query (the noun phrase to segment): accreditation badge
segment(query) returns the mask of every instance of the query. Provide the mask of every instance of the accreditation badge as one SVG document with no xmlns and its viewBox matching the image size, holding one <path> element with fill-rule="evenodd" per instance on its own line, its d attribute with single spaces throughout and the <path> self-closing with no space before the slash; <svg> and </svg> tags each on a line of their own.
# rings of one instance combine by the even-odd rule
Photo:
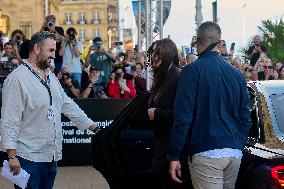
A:
<svg viewBox="0 0 284 189">
<path fill-rule="evenodd" d="M 54 120 L 54 111 L 52 106 L 50 105 L 48 109 L 47 118 L 47 120 Z"/>
</svg>

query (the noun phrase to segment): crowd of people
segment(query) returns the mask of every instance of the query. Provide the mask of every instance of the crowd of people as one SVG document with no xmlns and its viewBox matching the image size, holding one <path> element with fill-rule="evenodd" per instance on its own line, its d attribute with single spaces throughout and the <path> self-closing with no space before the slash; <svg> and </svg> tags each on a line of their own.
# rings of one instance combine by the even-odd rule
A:
<svg viewBox="0 0 284 189">
<path fill-rule="evenodd" d="M 197 31 L 197 36 L 192 37 L 191 51 L 183 57 L 179 55 L 176 44 L 170 39 L 163 39 L 153 42 L 147 53 L 130 49 L 125 52 L 119 51 L 114 53 L 106 49 L 100 37 L 95 37 L 85 59 L 81 58 L 83 46 L 82 42 L 76 39 L 77 31 L 72 27 L 68 28 L 65 35 L 62 27 L 55 25 L 56 19 L 54 15 L 48 15 L 40 32 L 35 33 L 29 42 L 21 30 L 14 31 L 9 42 L 5 43 L 0 55 L 2 63 L 6 69 L 8 64 L 19 68 L 12 72 L 5 81 L 1 114 L 1 133 L 3 149 L 7 151 L 9 166 L 13 174 L 18 174 L 21 166 L 32 173 L 28 188 L 52 188 L 56 174 L 56 162 L 62 158 L 62 136 L 61 113 L 65 114 L 81 129 L 97 130 L 98 128 L 74 102 L 71 98 L 133 98 L 146 90 L 146 63 L 150 60 L 152 81 L 151 93 L 148 103 L 148 116 L 155 133 L 153 148 L 153 157 L 151 167 L 154 188 L 161 188 L 166 189 L 181 186 L 176 183 L 182 183 L 181 172 L 181 156 L 184 151 L 187 158 L 193 185 L 195 189 L 209 188 L 234 188 L 240 165 L 243 150 L 251 124 L 250 117 L 249 97 L 246 84 L 247 81 L 283 79 L 284 73 L 282 62 L 273 63 L 267 56 L 267 48 L 262 45 L 260 36 L 256 35 L 251 46 L 246 53 L 246 57 L 250 62 L 246 63 L 234 56 L 233 44 L 228 52 L 226 41 L 221 39 L 221 29 L 216 23 L 208 22 L 201 24 Z M 44 165 L 41 169 L 50 175 L 38 175 L 34 165 Z M 38 149 L 33 146 L 37 145 Z"/>
<path fill-rule="evenodd" d="M 51 61 L 50 69 L 58 78 L 62 86 L 69 97 L 76 98 L 132 98 L 146 90 L 146 78 L 145 67 L 147 58 L 145 52 L 141 51 L 137 52 L 132 49 L 128 50 L 125 52 L 120 51 L 114 52 L 105 48 L 102 39 L 96 36 L 93 40 L 93 45 L 90 46 L 86 58 L 82 58 L 83 45 L 81 41 L 76 39 L 77 33 L 76 29 L 72 27 L 67 28 L 65 36 L 62 27 L 55 25 L 56 19 L 54 15 L 48 15 L 42 27 L 41 31 L 48 31 L 55 34 L 56 38 L 56 51 L 55 56 Z M 30 42 L 21 30 L 14 30 L 9 41 L 3 44 L 3 48 L 0 53 L 2 83 L 8 74 L 15 68 L 22 63 L 23 60 L 28 58 L 28 47 Z"/>
<path fill-rule="evenodd" d="M 147 61 L 146 52 L 141 50 L 137 51 L 130 49 L 123 52 L 119 44 L 116 52 L 106 49 L 101 38 L 96 36 L 93 40 L 93 44 L 89 48 L 86 58 L 82 58 L 83 45 L 82 42 L 76 39 L 77 32 L 75 28 L 71 27 L 66 30 L 66 35 L 64 35 L 64 31 L 62 27 L 55 25 L 57 18 L 53 15 L 48 15 L 45 19 L 41 31 L 48 31 L 54 33 L 57 39 L 55 56 L 51 63 L 51 69 L 58 78 L 68 96 L 75 98 L 132 98 L 146 90 L 146 75 L 145 68 Z M 283 63 L 279 61 L 273 62 L 267 55 L 267 48 L 261 44 L 261 36 L 257 35 L 253 38 L 253 42 L 246 53 L 246 59 L 250 62 L 245 61 L 234 55 L 234 50 L 231 46 L 229 53 L 225 40 L 221 40 L 222 44 L 220 51 L 221 56 L 227 61 L 239 69 L 245 76 L 248 81 L 280 79 L 284 79 L 284 74 Z M 21 63 L 22 60 L 28 58 L 28 51 L 29 41 L 20 29 L 13 31 L 10 40 L 3 45 L 0 54 L 1 59 L 0 80 L 1 84 L 8 74 Z M 179 55 L 179 67 L 182 67 L 195 61 L 197 57 L 196 45 L 197 37 L 193 35 L 191 45 L 191 51 L 183 56 Z"/>
</svg>

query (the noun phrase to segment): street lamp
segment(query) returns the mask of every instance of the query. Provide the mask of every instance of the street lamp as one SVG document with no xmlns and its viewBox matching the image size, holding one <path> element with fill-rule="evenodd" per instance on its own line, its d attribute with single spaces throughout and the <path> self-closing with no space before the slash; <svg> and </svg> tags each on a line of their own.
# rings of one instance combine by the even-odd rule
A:
<svg viewBox="0 0 284 189">
<path fill-rule="evenodd" d="M 242 5 L 243 11 L 242 19 L 243 29 L 243 45 L 245 48 L 246 42 L 246 17 L 245 13 L 246 5 L 245 0 L 244 0 Z"/>
<path fill-rule="evenodd" d="M 45 16 L 49 15 L 48 14 L 48 8 L 49 10 L 48 5 L 48 0 L 45 0 Z"/>
<path fill-rule="evenodd" d="M 198 28 L 201 24 L 203 20 L 202 11 L 202 9 L 201 11 L 202 7 L 201 0 L 196 0 L 196 7 L 195 5 L 196 11 L 195 19 L 197 27 Z"/>
</svg>

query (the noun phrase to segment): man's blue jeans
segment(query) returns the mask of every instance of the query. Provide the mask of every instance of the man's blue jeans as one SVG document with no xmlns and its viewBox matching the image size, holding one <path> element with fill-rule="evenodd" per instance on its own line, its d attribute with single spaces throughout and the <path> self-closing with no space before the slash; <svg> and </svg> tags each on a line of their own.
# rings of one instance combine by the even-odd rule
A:
<svg viewBox="0 0 284 189">
<path fill-rule="evenodd" d="M 21 166 L 21 168 L 27 171 L 30 175 L 27 188 L 25 189 L 52 189 L 53 187 L 57 171 L 57 162 L 35 162 L 24 159 L 20 157 L 17 158 L 19 159 Z M 15 189 L 19 189 L 21 188 L 15 185 Z"/>
</svg>

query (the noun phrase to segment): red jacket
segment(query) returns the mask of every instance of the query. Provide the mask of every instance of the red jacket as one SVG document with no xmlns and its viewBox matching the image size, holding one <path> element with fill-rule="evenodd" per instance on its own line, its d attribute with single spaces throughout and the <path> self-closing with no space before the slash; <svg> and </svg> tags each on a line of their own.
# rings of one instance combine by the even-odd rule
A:
<svg viewBox="0 0 284 189">
<path fill-rule="evenodd" d="M 108 95 L 113 98 L 121 98 L 120 93 L 120 88 L 118 80 L 114 80 L 114 82 L 110 81 L 108 87 Z M 135 92 L 133 83 L 129 80 L 126 80 L 126 85 L 130 90 L 130 92 L 126 91 L 124 91 L 124 98 L 132 98 L 136 96 L 136 92 Z"/>
</svg>

